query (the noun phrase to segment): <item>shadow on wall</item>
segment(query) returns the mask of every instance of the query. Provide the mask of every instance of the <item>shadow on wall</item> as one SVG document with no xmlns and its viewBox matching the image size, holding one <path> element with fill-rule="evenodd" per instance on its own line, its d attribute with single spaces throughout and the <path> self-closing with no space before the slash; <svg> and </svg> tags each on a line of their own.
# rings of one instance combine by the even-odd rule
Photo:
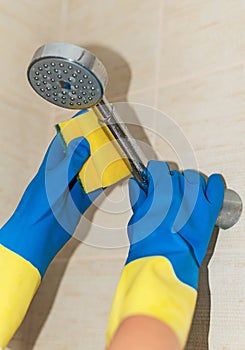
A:
<svg viewBox="0 0 245 350">
<path fill-rule="evenodd" d="M 20 332 L 28 337 L 28 339 L 24 339 L 23 350 L 32 350 L 46 321 L 54 302 L 58 289 L 71 257 L 80 243 L 76 240 L 73 237 L 58 255 L 55 260 L 60 262 L 56 264 L 52 262 L 44 278 L 41 286 L 35 298 L 21 327 Z M 103 63 L 107 69 L 109 80 L 106 95 L 109 101 L 118 102 L 125 102 L 131 79 L 131 71 L 129 66 L 125 59 L 116 52 L 109 48 L 91 44 L 86 48 L 95 54 Z M 210 315 L 210 294 L 208 284 L 208 275 L 207 264 L 213 252 L 215 242 L 217 235 L 217 231 L 210 245 L 209 252 L 201 269 L 200 278 L 198 303 L 187 347 L 188 350 L 208 350 L 208 338 Z M 139 126 L 132 128 L 128 127 L 135 138 L 151 145 L 145 133 L 143 128 Z M 93 205 L 86 214 L 86 217 L 92 220 L 96 209 Z M 140 125 L 140 122 L 135 114 L 131 112 L 134 124 Z M 11 350 L 20 350 L 19 344 L 17 348 L 17 343 L 13 342 L 10 346 Z M 84 238 L 89 233 L 90 224 L 84 230 Z M 151 158 L 157 158 L 152 150 Z M 175 163 L 172 168 L 176 168 Z"/>
<path fill-rule="evenodd" d="M 102 46 L 96 44 L 86 45 L 85 48 L 92 52 L 103 64 L 105 66 L 108 76 L 108 84 L 106 88 L 106 96 L 109 101 L 117 102 L 121 102 L 126 101 L 126 96 L 129 89 L 131 78 L 131 70 L 128 63 L 126 61 L 120 54 L 108 47 Z M 77 45 L 83 47 L 82 42 Z"/>
<path fill-rule="evenodd" d="M 209 282 L 208 271 L 208 264 L 211 259 L 214 252 L 215 247 L 219 231 L 219 228 L 215 227 L 208 249 L 206 256 L 200 269 L 199 278 L 199 283 L 197 304 L 192 325 L 189 336 L 187 345 L 185 350 L 197 350 L 195 349 L 204 350 L 209 350 L 209 346 L 208 342 L 209 338 L 210 320 L 211 299 L 210 294 Z"/>
</svg>

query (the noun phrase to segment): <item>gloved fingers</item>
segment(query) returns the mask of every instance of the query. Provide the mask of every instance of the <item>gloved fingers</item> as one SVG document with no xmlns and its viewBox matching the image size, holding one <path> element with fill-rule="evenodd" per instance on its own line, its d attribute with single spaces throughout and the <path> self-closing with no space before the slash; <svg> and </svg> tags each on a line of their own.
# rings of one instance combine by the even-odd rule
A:
<svg viewBox="0 0 245 350">
<path fill-rule="evenodd" d="M 90 155 L 90 146 L 87 140 L 83 137 L 78 137 L 80 138 L 73 139 L 68 145 L 66 156 L 64 160 L 65 165 L 64 163 L 65 168 L 68 168 L 68 182 L 70 182 L 79 172 L 89 157 Z"/>
<path fill-rule="evenodd" d="M 66 155 L 64 141 L 63 143 L 62 137 L 60 133 L 58 133 L 52 140 L 49 146 L 44 158 L 43 163 L 46 168 L 46 169 L 51 170 L 55 168 L 65 157 Z"/>
<path fill-rule="evenodd" d="M 130 202 L 133 212 L 136 212 L 138 209 L 144 202 L 146 198 L 146 194 L 143 189 L 142 189 L 138 183 L 134 178 L 130 178 L 129 181 L 128 186 L 129 184 L 129 194 Z"/>
<path fill-rule="evenodd" d="M 206 181 L 204 176 L 197 171 L 188 169 L 188 170 L 183 171 L 180 177 L 181 199 L 182 200 L 178 214 L 175 223 L 175 227 L 178 232 L 187 222 L 191 216 L 194 211 L 197 210 L 197 206 L 204 197 L 205 199 Z"/>
<path fill-rule="evenodd" d="M 146 173 L 148 180 L 148 186 L 147 193 L 141 188 L 137 181 L 133 178 L 132 177 L 129 181 L 129 191 L 130 201 L 133 211 L 135 212 L 141 207 L 148 196 L 149 193 L 154 193 L 154 189 L 160 181 L 159 181 L 162 176 L 165 172 L 168 176 L 170 172 L 168 164 L 163 162 L 155 161 L 149 161 L 147 166 Z"/>
<path fill-rule="evenodd" d="M 202 200 L 205 196 L 206 183 L 205 179 L 198 171 L 192 170 L 186 170 L 179 174 L 179 182 L 180 194 L 176 198 L 175 202 L 176 202 L 175 206 L 178 207 L 178 212 L 176 213 L 176 217 L 174 221 L 174 227 L 173 231 L 178 232 L 186 225 L 192 214 L 197 208 L 197 206 Z"/>
<path fill-rule="evenodd" d="M 174 233 L 178 232 L 180 224 L 184 219 L 186 213 L 186 209 L 184 204 L 185 200 L 184 195 L 185 197 L 185 193 L 183 189 L 184 187 L 183 182 L 185 182 L 184 177 L 179 171 L 176 170 L 172 172 L 172 182 L 173 186 L 172 201 L 170 209 L 167 217 L 167 221 L 169 224 L 169 228 L 172 233 Z"/>
<path fill-rule="evenodd" d="M 54 169 L 59 166 L 59 165 L 64 159 L 69 160 L 73 155 L 75 151 L 79 154 L 79 144 L 81 143 L 80 147 L 81 153 L 81 159 L 83 155 L 83 153 L 82 146 L 90 151 L 90 147 L 88 141 L 83 137 L 78 138 L 74 139 L 69 143 L 67 148 L 65 147 L 64 142 L 62 139 L 62 136 L 59 132 L 53 139 L 51 142 L 44 158 L 44 161 L 46 170 L 50 171 Z"/>
<path fill-rule="evenodd" d="M 151 210 L 154 208 L 160 210 L 165 216 L 170 207 L 173 199 L 174 190 L 173 185 L 173 178 L 171 174 L 170 175 L 170 170 L 168 164 L 164 162 L 156 161 L 150 161 L 148 164 L 148 173 L 149 185 L 147 199 L 148 205 L 151 206 Z"/>
<path fill-rule="evenodd" d="M 224 183 L 222 176 L 218 174 L 212 174 L 208 179 L 208 181 L 206 191 L 206 196 L 209 202 L 216 207 L 218 211 L 221 209 L 223 203 L 224 197 L 225 186 Z"/>
<path fill-rule="evenodd" d="M 197 207 L 202 199 L 205 195 L 204 194 L 206 183 L 205 178 L 198 172 L 194 170 L 188 170 L 181 172 L 174 170 L 172 175 L 173 185 L 174 190 L 173 191 L 174 198 L 173 199 L 171 208 L 168 217 L 168 221 L 173 223 L 171 231 L 173 233 L 178 233 L 188 222 L 194 211 L 198 210 Z M 188 181 L 186 178 L 187 175 Z"/>
<path fill-rule="evenodd" d="M 180 172 L 177 170 L 171 170 L 170 172 L 171 176 L 174 176 L 179 174 Z"/>
<path fill-rule="evenodd" d="M 48 156 L 47 162 L 47 166 L 45 170 L 45 185 L 46 193 L 50 206 L 57 202 L 58 198 L 62 196 L 66 190 L 68 190 L 69 186 L 71 182 L 75 177 L 78 173 L 88 158 L 90 154 L 90 150 L 88 141 L 84 138 L 80 137 L 82 138 L 77 138 L 71 141 L 68 146 L 65 158 L 52 170 L 48 170 L 49 158 Z M 52 154 L 52 152 L 49 153 Z"/>
<path fill-rule="evenodd" d="M 80 183 L 80 181 L 76 180 L 75 180 L 73 185 L 70 189 L 70 196 L 67 197 L 67 199 L 70 203 L 72 200 L 73 204 L 72 202 L 71 204 L 75 205 L 76 207 L 80 212 L 80 213 L 84 213 L 89 206 L 90 206 L 92 202 L 94 202 L 97 197 L 102 193 L 104 189 L 101 188 L 96 190 L 89 193 L 85 193 Z M 69 203 L 69 206 L 71 207 L 73 206 Z"/>
<path fill-rule="evenodd" d="M 178 224 L 179 224 L 178 230 L 180 234 L 189 244 L 192 248 L 199 266 L 200 266 L 205 256 L 217 217 L 223 203 L 224 191 L 224 186 L 221 175 L 216 174 L 209 177 L 204 195 L 204 196 L 199 193 L 195 193 L 195 191 L 188 191 L 189 193 L 186 198 L 187 201 L 184 206 L 183 216 L 179 218 Z M 184 215 L 186 212 L 186 218 Z"/>
<path fill-rule="evenodd" d="M 206 186 L 206 181 L 203 175 L 197 171 L 196 170 L 188 169 L 183 171 L 183 175 L 186 181 L 190 184 L 196 185 L 200 185 L 201 189 L 205 190 Z"/>
<path fill-rule="evenodd" d="M 163 222 L 168 214 L 170 208 L 173 201 L 174 189 L 173 187 L 175 183 L 170 173 L 167 163 L 162 162 L 158 161 L 150 161 L 148 164 L 148 177 L 149 183 L 148 192 L 145 199 L 144 204 L 138 207 L 137 214 L 137 220 L 141 220 L 140 224 L 148 227 L 148 233 L 150 234 L 158 226 Z"/>
<path fill-rule="evenodd" d="M 85 110 L 81 110 L 76 113 L 72 118 L 75 118 L 80 115 L 88 112 L 88 109 L 83 109 Z"/>
<path fill-rule="evenodd" d="M 66 150 L 65 143 L 60 132 L 58 132 L 51 142 L 44 158 L 45 163 L 48 157 L 49 161 L 46 167 L 50 170 L 54 168 L 65 158 L 66 154 Z M 72 118 L 74 118 L 78 116 L 87 112 L 89 110 L 85 109 L 87 110 L 82 110 L 75 114 Z"/>
<path fill-rule="evenodd" d="M 148 195 L 156 190 L 154 189 L 160 186 L 160 188 L 162 184 L 166 178 L 170 177 L 170 170 L 169 166 L 166 162 L 156 161 L 153 160 L 148 162 L 147 171 L 147 175 L 149 183 L 148 191 Z"/>
</svg>

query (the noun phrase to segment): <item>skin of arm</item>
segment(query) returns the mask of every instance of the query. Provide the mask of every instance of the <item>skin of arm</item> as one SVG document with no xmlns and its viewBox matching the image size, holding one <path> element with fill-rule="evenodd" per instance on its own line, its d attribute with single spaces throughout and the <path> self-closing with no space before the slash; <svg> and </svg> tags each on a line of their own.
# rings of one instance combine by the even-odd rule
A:
<svg viewBox="0 0 245 350">
<path fill-rule="evenodd" d="M 178 339 L 176 335 L 169 326 L 159 320 L 152 317 L 141 315 L 138 315 L 129 317 L 122 322 L 118 329 L 109 346 L 107 350 L 150 350 L 182 350 Z"/>
</svg>

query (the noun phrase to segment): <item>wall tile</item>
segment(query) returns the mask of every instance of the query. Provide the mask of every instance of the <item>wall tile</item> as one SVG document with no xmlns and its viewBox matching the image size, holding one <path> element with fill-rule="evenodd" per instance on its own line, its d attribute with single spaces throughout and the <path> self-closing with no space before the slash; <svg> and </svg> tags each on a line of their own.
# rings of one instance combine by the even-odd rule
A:
<svg viewBox="0 0 245 350">
<path fill-rule="evenodd" d="M 245 278 L 244 268 L 245 264 L 244 254 L 232 251 L 229 252 L 215 255 L 211 261 L 210 268 L 210 279 L 212 298 L 210 337 L 210 349 L 236 349 L 243 350 L 245 346 L 245 335 L 243 330 L 243 326 L 245 321 L 243 309 L 244 311 Z"/>
<path fill-rule="evenodd" d="M 226 67 L 244 61 L 245 45 L 243 33 L 244 29 L 244 18 L 245 2 L 237 0 L 232 2 L 219 0 L 215 2 L 211 0 L 205 1 L 194 1 L 190 0 L 178 1 L 164 0 L 161 34 L 161 65 L 160 76 L 162 80 L 162 85 L 166 85 L 197 76 L 202 75 L 207 72 L 218 70 L 222 70 Z"/>
<path fill-rule="evenodd" d="M 161 99 L 159 103 L 159 108 L 166 113 L 176 121 L 178 125 L 183 131 L 194 150 L 200 167 L 204 172 L 221 171 L 227 178 L 228 184 L 231 180 L 233 185 L 241 186 L 242 175 L 240 170 L 242 165 L 244 142 L 244 96 L 245 92 L 243 84 L 245 76 L 244 65 L 239 67 L 214 74 L 208 77 L 195 79 L 171 87 L 161 88 L 160 93 Z"/>
<path fill-rule="evenodd" d="M 0 36 L 2 41 L 3 51 L 1 57 L 1 65 L 0 69 L 1 83 L 0 93 L 1 99 L 0 108 L 2 128 L 0 128 L 1 148 L 0 161 L 1 165 L 0 172 L 1 183 L 0 190 L 4 203 L 1 207 L 0 220 L 2 224 L 14 209 L 23 190 L 35 173 L 40 163 L 46 148 L 53 134 L 51 126 L 52 107 L 36 95 L 27 82 L 26 74 L 27 68 L 35 49 L 47 41 L 54 41 L 58 34 L 57 19 L 59 23 L 60 12 L 58 7 L 59 1 L 55 0 L 48 4 L 38 0 L 34 2 L 28 0 L 20 2 L 16 1 L 11 5 L 4 1 L 0 1 Z"/>
</svg>

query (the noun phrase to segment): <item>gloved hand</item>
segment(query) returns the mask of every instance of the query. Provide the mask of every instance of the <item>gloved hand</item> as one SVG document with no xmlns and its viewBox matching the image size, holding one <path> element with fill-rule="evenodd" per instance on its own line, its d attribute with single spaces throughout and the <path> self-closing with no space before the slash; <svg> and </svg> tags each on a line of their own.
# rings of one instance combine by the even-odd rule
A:
<svg viewBox="0 0 245 350">
<path fill-rule="evenodd" d="M 170 171 L 166 163 L 151 160 L 148 165 L 148 174 L 149 186 L 146 194 L 132 178 L 129 183 L 129 191 L 133 214 L 128 225 L 128 230 L 130 245 L 128 257 L 116 292 L 108 322 L 107 341 L 108 345 L 122 321 L 132 315 L 146 315 L 154 317 L 162 321 L 172 328 L 179 340 L 183 348 L 186 342 L 194 311 L 196 301 L 199 269 L 206 252 L 218 214 L 222 206 L 224 195 L 224 186 L 221 175 L 215 174 L 210 176 L 207 183 L 203 177 L 195 171 L 187 170 L 182 173 L 178 171 Z"/>
<path fill-rule="evenodd" d="M 0 281 L 1 285 L 0 292 L 0 347 L 4 348 L 20 324 L 48 266 L 57 253 L 72 236 L 81 216 L 102 190 L 100 189 L 89 194 L 85 193 L 77 179 L 77 175 L 90 154 L 90 146 L 86 139 L 81 137 L 71 141 L 66 150 L 58 133 L 50 145 L 39 170 L 27 188 L 17 208 L 10 219 L 0 230 Z"/>
</svg>

